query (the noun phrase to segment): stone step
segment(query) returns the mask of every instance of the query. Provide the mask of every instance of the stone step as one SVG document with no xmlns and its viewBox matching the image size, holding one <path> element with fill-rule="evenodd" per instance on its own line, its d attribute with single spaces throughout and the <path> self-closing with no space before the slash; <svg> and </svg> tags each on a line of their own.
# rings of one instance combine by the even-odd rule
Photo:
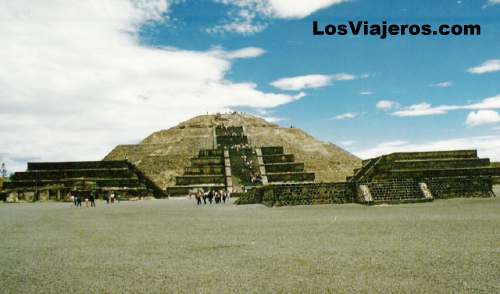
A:
<svg viewBox="0 0 500 294">
<path fill-rule="evenodd" d="M 222 157 L 223 155 L 223 149 L 201 149 L 200 151 L 199 149 L 198 157 Z"/>
<path fill-rule="evenodd" d="M 223 175 L 226 167 L 222 166 L 210 165 L 208 166 L 196 166 L 186 167 L 185 170 L 184 174 L 187 175 L 202 175 L 219 174 Z"/>
<path fill-rule="evenodd" d="M 102 178 L 133 178 L 137 176 L 128 168 L 114 168 L 112 169 L 83 169 L 79 170 L 77 169 L 55 170 L 42 170 L 22 172 L 15 172 L 15 180 L 48 180 L 55 179 L 53 180 L 68 178 L 81 178 L 85 177 Z"/>
<path fill-rule="evenodd" d="M 281 146 L 268 146 L 266 147 L 261 147 L 262 155 L 277 155 L 284 154 L 284 148 Z"/>
<path fill-rule="evenodd" d="M 421 152 L 410 152 L 394 153 L 383 156 L 388 160 L 394 160 L 415 159 L 429 159 L 462 158 L 468 158 L 470 159 L 477 158 L 477 150 L 453 150 L 451 151 L 443 151 Z"/>
<path fill-rule="evenodd" d="M 380 199 L 375 200 L 371 203 L 369 203 L 375 205 L 388 204 L 396 204 L 415 203 L 420 203 L 429 202 L 433 201 L 433 199 L 419 198 L 407 198 L 405 199 L 400 199 L 382 200 L 378 200 Z"/>
<path fill-rule="evenodd" d="M 432 168 L 424 169 L 410 169 L 392 170 L 384 172 L 381 172 L 374 177 L 374 178 L 378 179 L 383 178 L 418 178 L 441 177 L 446 177 L 469 176 L 500 176 L 500 168 L 488 166 L 488 167 L 447 169 L 446 168 L 430 169 Z"/>
<path fill-rule="evenodd" d="M 247 136 L 217 136 L 216 138 L 217 144 L 219 147 L 230 146 L 241 144 L 248 144 L 248 140 Z"/>
<path fill-rule="evenodd" d="M 74 179 L 69 179 L 47 180 L 33 181 L 27 180 L 7 182 L 5 188 L 11 189 L 22 188 L 37 187 L 53 185 L 62 185 L 66 187 L 70 187 L 74 186 L 82 181 L 82 178 L 76 178 Z M 98 187 L 141 187 L 144 185 L 137 179 L 131 179 L 127 178 L 121 179 L 86 178 L 85 178 L 85 181 L 96 182 Z"/>
<path fill-rule="evenodd" d="M 433 160 L 422 159 L 400 160 L 395 161 L 391 162 L 386 162 L 379 165 L 377 167 L 378 170 L 388 170 L 395 169 L 399 170 L 410 169 L 431 169 L 454 168 L 483 167 L 490 165 L 490 160 L 486 158 L 487 159 L 458 159 L 454 158 L 452 159 L 439 159 Z"/>
<path fill-rule="evenodd" d="M 191 161 L 192 166 L 196 166 L 198 167 L 202 166 L 217 165 L 223 166 L 224 164 L 224 158 L 222 157 L 204 157 L 200 158 L 192 158 Z"/>
<path fill-rule="evenodd" d="M 310 181 L 314 181 L 316 175 L 312 172 L 285 172 L 283 173 L 266 173 L 268 181 L 271 182 L 299 182 Z"/>
<path fill-rule="evenodd" d="M 240 136 L 244 135 L 244 131 L 242 126 L 232 127 L 226 127 L 218 126 L 215 128 L 215 132 L 216 136 Z"/>
<path fill-rule="evenodd" d="M 128 168 L 128 161 L 83 161 L 79 162 L 28 162 L 28 171 L 43 170 L 72 170 L 79 169 L 77 170 L 86 169 L 100 169 L 123 168 Z"/>
<path fill-rule="evenodd" d="M 284 163 L 275 163 L 265 164 L 265 169 L 267 173 L 280 172 L 303 172 L 304 170 L 304 163 L 286 162 Z"/>
<path fill-rule="evenodd" d="M 281 163 L 291 163 L 295 161 L 295 158 L 293 154 L 282 154 L 278 155 L 264 155 L 262 156 L 264 163 L 264 164 Z"/>
<path fill-rule="evenodd" d="M 225 178 L 224 176 L 219 174 L 220 175 L 197 175 L 189 176 L 191 175 L 177 176 L 176 179 L 176 185 L 195 185 L 200 184 L 198 185 L 211 184 L 225 184 Z"/>
</svg>

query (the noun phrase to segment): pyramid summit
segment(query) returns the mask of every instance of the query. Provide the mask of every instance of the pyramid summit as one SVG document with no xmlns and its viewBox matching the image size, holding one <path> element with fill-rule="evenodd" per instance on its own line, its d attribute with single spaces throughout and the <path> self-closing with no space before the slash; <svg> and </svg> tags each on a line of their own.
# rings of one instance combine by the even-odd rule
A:
<svg viewBox="0 0 500 294">
<path fill-rule="evenodd" d="M 208 185 L 227 185 L 227 180 L 232 181 L 236 190 L 248 184 L 252 184 L 248 180 L 253 172 L 258 176 L 267 175 L 267 183 L 292 182 L 331 182 L 344 181 L 347 176 L 352 176 L 353 169 L 361 167 L 360 159 L 332 143 L 319 141 L 298 128 L 284 128 L 268 122 L 261 118 L 241 113 L 201 115 L 180 123 L 175 127 L 153 133 L 136 145 L 117 145 L 103 160 L 127 160 L 133 164 L 161 188 L 185 187 L 185 188 Z M 236 155 L 230 150 L 235 146 L 247 147 L 249 153 Z M 226 172 L 223 151 L 225 147 L 230 154 L 226 154 L 232 165 Z M 248 170 L 244 172 L 245 164 L 240 162 L 243 157 L 250 165 L 246 166 Z M 228 172 L 232 173 L 228 180 L 223 178 Z M 186 189 L 178 189 L 177 192 L 184 193 Z"/>
</svg>

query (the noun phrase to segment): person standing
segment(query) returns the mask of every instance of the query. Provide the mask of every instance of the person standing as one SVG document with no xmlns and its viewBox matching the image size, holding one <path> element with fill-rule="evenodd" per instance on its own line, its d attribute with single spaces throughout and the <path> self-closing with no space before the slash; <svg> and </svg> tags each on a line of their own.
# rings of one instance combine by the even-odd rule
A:
<svg viewBox="0 0 500 294">
<path fill-rule="evenodd" d="M 213 196 L 213 191 L 211 190 L 209 190 L 208 197 L 210 204 L 212 204 L 214 195 Z"/>
<path fill-rule="evenodd" d="M 195 195 L 197 201 L 197 205 L 201 205 L 202 203 L 201 201 L 202 193 L 198 191 Z"/>
<path fill-rule="evenodd" d="M 73 202 L 73 205 L 76 206 L 77 206 L 77 201 L 75 196 L 70 192 L 70 194 L 69 192 L 71 202 Z"/>
<path fill-rule="evenodd" d="M 222 192 L 222 198 L 224 205 L 226 203 L 227 193 L 224 189 Z"/>
<path fill-rule="evenodd" d="M 81 204 L 82 200 L 80 195 L 76 195 L 75 198 L 76 196 L 77 206 L 77 207 L 81 207 Z"/>
<path fill-rule="evenodd" d="M 95 192 L 93 191 L 91 191 L 90 198 L 91 207 L 96 207 L 95 200 Z"/>
<path fill-rule="evenodd" d="M 114 203 L 115 195 L 113 191 L 110 196 L 110 200 L 112 204 Z"/>
</svg>

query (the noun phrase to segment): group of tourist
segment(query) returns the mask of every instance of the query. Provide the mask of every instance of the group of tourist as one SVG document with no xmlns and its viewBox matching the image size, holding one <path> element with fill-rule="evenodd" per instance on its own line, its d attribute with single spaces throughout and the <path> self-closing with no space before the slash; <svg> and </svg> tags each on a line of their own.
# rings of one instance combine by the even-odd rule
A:
<svg viewBox="0 0 500 294">
<path fill-rule="evenodd" d="M 196 193 L 192 193 L 188 195 L 190 199 L 191 197 L 192 199 L 193 195 L 197 202 L 197 205 L 202 205 L 202 204 L 206 205 L 207 203 L 211 204 L 215 202 L 215 204 L 219 204 L 229 202 L 231 194 L 229 191 L 223 190 L 211 190 L 211 189 L 207 191 L 199 191 Z"/>
<path fill-rule="evenodd" d="M 238 144 L 234 144 L 230 146 L 231 151 L 232 150 L 236 150 L 238 152 L 241 150 L 249 149 L 251 148 L 249 144 L 247 143 L 242 143 Z"/>
<path fill-rule="evenodd" d="M 221 130 L 223 136 L 238 136 L 238 134 L 233 130 L 232 132 L 230 128 L 224 125 L 223 125 L 218 129 Z"/>
<path fill-rule="evenodd" d="M 246 167 L 250 169 L 254 168 L 253 167 L 253 160 L 245 154 L 243 154 L 242 153 L 241 158 L 245 166 Z"/>
<path fill-rule="evenodd" d="M 250 179 L 252 184 L 257 184 L 262 183 L 262 178 L 260 174 L 258 172 L 254 171 L 253 162 L 253 161 L 250 157 L 245 154 L 243 154 L 242 153 L 241 158 L 245 167 L 241 169 L 243 174 L 245 172 L 245 168 L 248 169 L 250 172 Z"/>
<path fill-rule="evenodd" d="M 69 195 L 70 200 L 73 204 L 74 206 L 78 207 L 82 207 L 82 201 L 85 203 L 85 207 L 89 207 L 89 203 L 90 203 L 90 207 L 96 207 L 96 204 L 95 199 L 97 198 L 96 193 L 96 191 L 92 191 L 88 194 L 90 195 L 81 196 L 83 195 L 74 194 L 70 192 Z M 104 195 L 103 198 L 106 202 L 108 204 L 118 202 L 119 198 L 119 196 L 113 192 L 112 192 L 108 195 Z"/>
<path fill-rule="evenodd" d="M 80 195 L 76 195 L 70 194 L 70 199 L 72 203 L 73 201 L 74 206 L 79 207 L 83 206 L 82 205 L 82 197 L 85 204 L 86 205 L 84 206 L 89 207 L 89 201 L 91 207 L 96 207 L 95 198 L 96 198 L 95 193 L 93 190 L 88 196 L 84 197 Z"/>
<path fill-rule="evenodd" d="M 262 183 L 262 179 L 261 175 L 257 173 L 251 172 L 250 177 L 251 175 L 251 180 L 252 184 L 260 184 Z"/>
</svg>

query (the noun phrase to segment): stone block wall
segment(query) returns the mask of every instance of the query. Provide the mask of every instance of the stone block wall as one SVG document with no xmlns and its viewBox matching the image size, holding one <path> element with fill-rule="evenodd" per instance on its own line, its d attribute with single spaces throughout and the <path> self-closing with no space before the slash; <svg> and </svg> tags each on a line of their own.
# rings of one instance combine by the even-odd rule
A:
<svg viewBox="0 0 500 294">
<path fill-rule="evenodd" d="M 267 173 L 267 177 L 270 183 L 271 182 L 291 182 L 314 181 L 315 177 L 315 174 L 311 172 L 291 172 L 287 173 Z"/>
<path fill-rule="evenodd" d="M 422 152 L 402 152 L 394 153 L 384 156 L 389 160 L 405 160 L 426 159 L 434 159 L 457 158 L 471 158 L 469 159 L 477 158 L 477 150 L 452 150 L 450 151 L 444 151 Z"/>
<path fill-rule="evenodd" d="M 444 168 L 442 169 L 459 168 L 467 168 L 485 166 L 489 166 L 491 161 L 487 158 L 481 159 L 477 159 L 451 159 L 429 160 L 407 160 L 387 161 L 377 166 L 377 169 L 382 170 L 386 170 L 395 169 L 399 170 L 418 169 L 437 169 Z"/>
<path fill-rule="evenodd" d="M 355 193 L 354 185 L 350 183 L 313 183 L 309 184 L 272 185 L 253 189 L 241 195 L 238 204 L 242 204 L 261 203 L 270 206 L 299 205 L 322 204 L 330 204 L 351 203 L 354 201 Z"/>
<path fill-rule="evenodd" d="M 386 172 L 380 172 L 373 176 L 374 179 L 391 178 L 417 178 L 421 179 L 432 178 L 471 177 L 482 176 L 498 176 L 500 173 L 500 169 L 488 167 L 467 168 L 447 169 L 438 169 L 404 170 L 393 170 Z"/>
<path fill-rule="evenodd" d="M 225 183 L 225 179 L 224 175 L 220 174 L 222 175 L 201 175 L 187 176 L 189 175 L 180 176 L 176 177 L 176 184 L 179 185 L 193 185 L 202 184 L 200 185 L 209 184 L 223 184 Z"/>
<path fill-rule="evenodd" d="M 214 165 L 223 166 L 223 158 L 221 157 L 199 157 L 197 158 L 192 158 L 191 160 L 192 166 L 201 166 Z"/>
<path fill-rule="evenodd" d="M 124 168 L 128 168 L 127 161 L 83 161 L 79 162 L 28 162 L 28 171 L 56 170 L 73 170 L 96 169 L 107 169 Z"/>
<path fill-rule="evenodd" d="M 413 202 L 423 200 L 426 198 L 420 188 L 419 183 L 416 179 L 408 178 L 403 179 L 396 179 L 373 181 L 364 184 L 368 187 L 368 188 L 374 203 L 386 203 L 409 202 Z M 358 202 L 363 202 L 362 200 Z"/>
<path fill-rule="evenodd" d="M 295 161 L 294 155 L 292 154 L 279 154 L 275 155 L 267 155 L 263 156 L 263 160 L 265 164 L 276 163 L 291 163 Z"/>
<path fill-rule="evenodd" d="M 263 146 L 265 147 L 261 147 L 262 154 L 265 155 L 271 155 L 280 154 L 284 154 L 284 150 L 283 146 Z"/>
<path fill-rule="evenodd" d="M 186 167 L 185 170 L 184 174 L 187 175 L 204 175 L 223 174 L 224 172 L 224 167 L 222 166 L 193 166 L 189 167 Z"/>
<path fill-rule="evenodd" d="M 45 180 L 75 178 L 87 177 L 88 178 L 132 178 L 136 175 L 127 167 L 123 168 L 101 169 L 64 170 L 39 170 L 35 172 L 31 171 L 25 172 L 15 172 L 15 180 Z"/>
<path fill-rule="evenodd" d="M 433 178 L 423 179 L 429 188 L 435 199 L 441 199 L 463 197 L 490 197 L 494 196 L 492 189 L 493 180 L 489 177 L 454 177 L 450 178 Z"/>
<path fill-rule="evenodd" d="M 284 163 L 266 164 L 265 167 L 266 172 L 270 173 L 279 172 L 303 172 L 304 170 L 304 163 L 298 163 L 294 162 L 292 163 Z"/>
</svg>

